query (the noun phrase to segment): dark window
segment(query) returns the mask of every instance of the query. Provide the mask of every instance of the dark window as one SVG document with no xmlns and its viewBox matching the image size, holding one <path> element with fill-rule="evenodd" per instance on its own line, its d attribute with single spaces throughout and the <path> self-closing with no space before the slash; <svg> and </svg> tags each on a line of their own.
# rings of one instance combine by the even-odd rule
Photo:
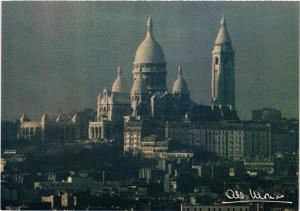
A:
<svg viewBox="0 0 300 211">
<path fill-rule="evenodd" d="M 215 57 L 215 64 L 218 65 L 219 64 L 219 60 L 218 57 Z"/>
</svg>

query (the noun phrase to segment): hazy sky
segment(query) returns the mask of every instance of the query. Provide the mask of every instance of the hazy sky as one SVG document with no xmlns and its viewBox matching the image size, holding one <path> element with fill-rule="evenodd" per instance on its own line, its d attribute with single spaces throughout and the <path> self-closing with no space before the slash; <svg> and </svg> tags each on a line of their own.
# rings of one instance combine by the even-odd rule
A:
<svg viewBox="0 0 300 211">
<path fill-rule="evenodd" d="M 50 114 L 56 114 L 60 108 L 65 112 L 87 108 L 96 108 L 97 95 L 106 85 L 109 89 L 116 76 L 116 68 L 120 65 L 127 80 L 128 91 L 131 85 L 131 71 L 136 49 L 145 36 L 147 16 L 151 16 L 154 24 L 154 34 L 164 51 L 167 63 L 168 79 L 168 88 L 171 89 L 173 82 L 176 78 L 178 65 L 182 65 L 184 77 L 188 84 L 193 100 L 203 104 L 209 104 L 211 92 L 211 52 L 219 27 L 220 17 L 224 14 L 227 20 L 227 26 L 235 49 L 236 95 L 236 105 L 241 118 L 250 118 L 251 109 L 266 107 L 272 107 L 282 110 L 285 117 L 298 117 L 298 91 L 299 25 L 298 2 L 2 2 L 2 119 L 14 119 L 23 112 L 36 119 L 44 111 Z"/>
</svg>

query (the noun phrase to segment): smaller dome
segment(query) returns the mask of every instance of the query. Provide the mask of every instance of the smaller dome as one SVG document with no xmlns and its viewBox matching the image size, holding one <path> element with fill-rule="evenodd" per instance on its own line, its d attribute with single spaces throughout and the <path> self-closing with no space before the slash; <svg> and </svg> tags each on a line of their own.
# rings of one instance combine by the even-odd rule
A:
<svg viewBox="0 0 300 211">
<path fill-rule="evenodd" d="M 62 123 L 65 122 L 65 115 L 63 114 L 59 114 L 56 119 L 57 124 L 58 123 Z"/>
<path fill-rule="evenodd" d="M 49 120 L 49 118 L 47 114 L 45 113 L 44 113 L 41 118 L 41 121 L 44 122 L 48 122 Z"/>
<path fill-rule="evenodd" d="M 23 122 L 27 122 L 31 121 L 30 118 L 23 113 L 19 120 L 19 121 Z"/>
<path fill-rule="evenodd" d="M 78 123 L 79 121 L 79 117 L 76 112 L 72 117 L 71 120 L 72 123 Z"/>
<path fill-rule="evenodd" d="M 180 94 L 189 93 L 189 92 L 186 81 L 183 79 L 182 74 L 182 69 L 180 65 L 178 68 L 178 76 L 173 85 L 173 94 Z"/>
<path fill-rule="evenodd" d="M 216 39 L 215 42 L 216 45 L 221 45 L 227 43 L 231 43 L 231 39 L 226 27 L 226 21 L 224 16 L 223 16 L 220 23 L 221 27 L 220 28 Z"/>
<path fill-rule="evenodd" d="M 142 77 L 141 74 L 137 74 L 136 78 L 134 78 L 133 84 L 132 86 L 131 93 L 147 93 L 148 90 L 147 89 L 146 83 Z"/>
<path fill-rule="evenodd" d="M 123 80 L 121 76 L 121 69 L 119 65 L 117 72 L 119 73 L 117 73 L 117 77 L 112 86 L 112 92 L 117 92 L 119 93 L 124 92 L 124 84 Z"/>
</svg>

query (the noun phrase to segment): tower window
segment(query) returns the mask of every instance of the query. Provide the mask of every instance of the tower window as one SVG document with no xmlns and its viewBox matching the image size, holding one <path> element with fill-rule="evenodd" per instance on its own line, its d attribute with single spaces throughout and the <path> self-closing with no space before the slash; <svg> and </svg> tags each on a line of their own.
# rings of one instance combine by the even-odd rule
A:
<svg viewBox="0 0 300 211">
<path fill-rule="evenodd" d="M 219 63 L 219 58 L 217 57 L 215 57 L 215 64 L 218 65 Z"/>
</svg>

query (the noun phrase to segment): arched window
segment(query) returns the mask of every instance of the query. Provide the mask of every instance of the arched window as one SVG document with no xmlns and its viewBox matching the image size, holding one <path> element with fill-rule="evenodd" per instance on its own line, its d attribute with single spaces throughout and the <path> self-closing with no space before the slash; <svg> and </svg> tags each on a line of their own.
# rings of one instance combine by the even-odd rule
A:
<svg viewBox="0 0 300 211">
<path fill-rule="evenodd" d="M 101 138 L 102 134 L 101 127 L 99 127 L 99 138 Z"/>
<path fill-rule="evenodd" d="M 93 126 L 91 129 L 91 136 L 94 140 L 95 136 L 95 130 Z"/>
<path fill-rule="evenodd" d="M 215 57 L 215 64 L 218 65 L 219 63 L 219 58 L 217 57 Z"/>
<path fill-rule="evenodd" d="M 98 138 L 99 131 L 97 126 L 95 129 L 95 138 Z"/>
</svg>

